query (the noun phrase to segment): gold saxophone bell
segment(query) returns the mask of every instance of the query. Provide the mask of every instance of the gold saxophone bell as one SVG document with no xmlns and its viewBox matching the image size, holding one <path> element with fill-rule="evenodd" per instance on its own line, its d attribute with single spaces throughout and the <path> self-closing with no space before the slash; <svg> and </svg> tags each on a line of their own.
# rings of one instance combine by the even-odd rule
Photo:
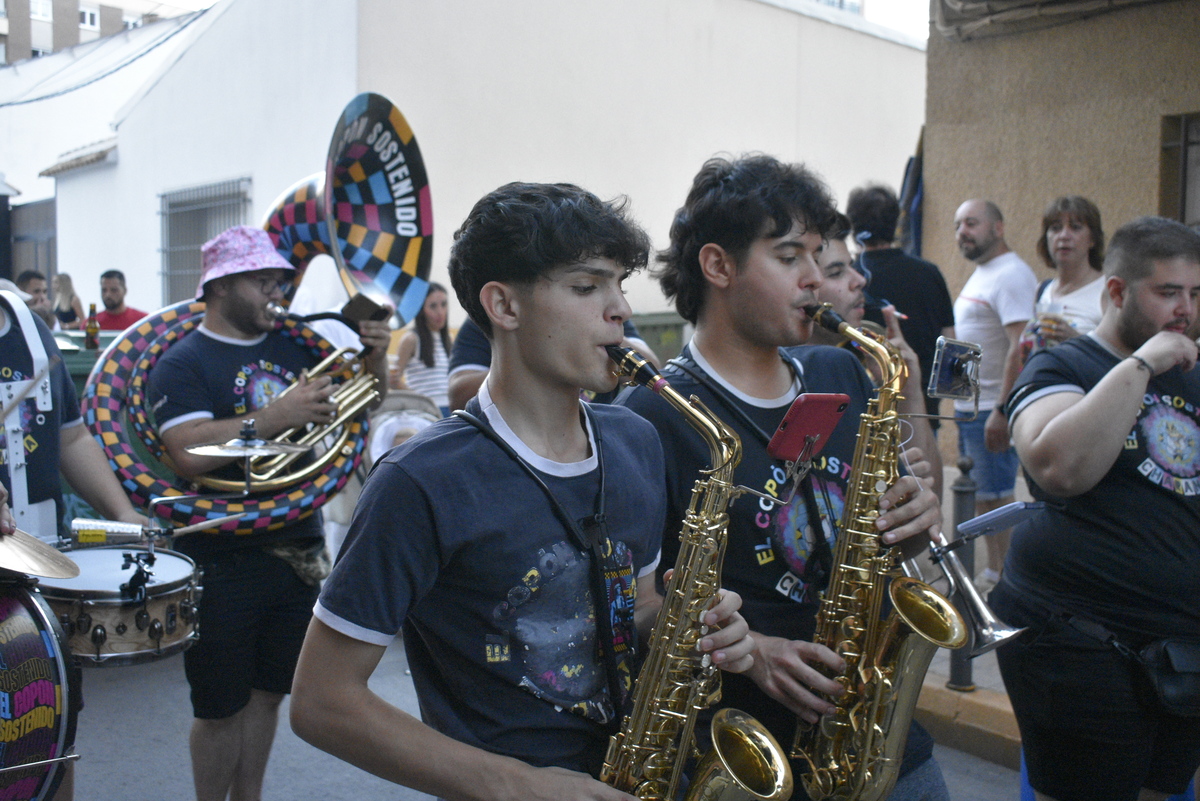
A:
<svg viewBox="0 0 1200 801">
<path fill-rule="evenodd" d="M 711 725 L 712 747 L 696 766 L 691 783 L 684 797 L 684 801 L 782 801 L 791 797 L 793 784 L 790 768 L 783 756 L 783 749 L 765 727 L 754 718 L 737 709 L 723 708 L 716 713 Z"/>
</svg>

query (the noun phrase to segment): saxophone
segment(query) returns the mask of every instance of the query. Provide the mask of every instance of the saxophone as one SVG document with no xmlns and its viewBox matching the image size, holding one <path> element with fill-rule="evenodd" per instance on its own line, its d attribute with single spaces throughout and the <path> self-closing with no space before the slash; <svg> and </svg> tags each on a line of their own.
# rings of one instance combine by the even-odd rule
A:
<svg viewBox="0 0 1200 801">
<path fill-rule="evenodd" d="M 612 346 L 607 349 L 621 374 L 654 391 L 680 413 L 704 437 L 710 449 L 712 467 L 696 482 L 683 524 L 680 550 L 633 694 L 631 711 L 610 741 L 600 778 L 606 783 L 645 801 L 672 801 L 676 799 L 684 765 L 697 751 L 693 733 L 698 713 L 720 699 L 720 674 L 708 655 L 697 658 L 697 644 L 708 628 L 699 621 L 715 600 L 721 585 L 721 565 L 727 541 L 728 505 L 740 492 L 732 483 L 734 470 L 741 458 L 741 439 L 695 397 L 685 401 L 637 352 Z M 713 750 L 699 761 L 685 798 L 709 801 L 783 801 L 793 790 L 791 771 L 782 748 L 763 725 L 739 710 L 722 709 L 712 723 Z"/>
<path fill-rule="evenodd" d="M 896 549 L 883 545 L 875 525 L 880 497 L 897 479 L 901 436 L 897 409 L 908 370 L 899 352 L 881 337 L 855 330 L 825 304 L 804 309 L 817 324 L 842 334 L 861 346 L 879 365 L 883 381 L 861 418 L 851 475 L 829 584 L 817 615 L 815 641 L 840 654 L 847 666 L 837 680 L 846 691 L 832 702 L 837 708 L 814 725 L 799 720 L 790 756 L 807 761 L 811 769 L 801 779 L 811 799 L 870 800 L 886 798 L 895 783 L 911 719 L 926 670 L 937 647 L 956 648 L 966 643 L 967 631 L 961 615 L 950 602 L 925 583 L 898 575 Z M 889 594 L 894 608 L 886 620 L 880 619 L 885 592 Z"/>
</svg>

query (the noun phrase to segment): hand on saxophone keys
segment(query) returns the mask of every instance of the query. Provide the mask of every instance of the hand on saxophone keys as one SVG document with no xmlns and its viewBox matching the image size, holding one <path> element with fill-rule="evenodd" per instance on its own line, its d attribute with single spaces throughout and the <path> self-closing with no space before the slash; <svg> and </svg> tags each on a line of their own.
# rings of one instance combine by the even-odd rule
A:
<svg viewBox="0 0 1200 801">
<path fill-rule="evenodd" d="M 705 629 L 696 644 L 704 658 L 710 659 L 712 664 L 723 670 L 734 673 L 744 673 L 751 669 L 754 662 L 753 653 L 756 643 L 749 633 L 749 626 L 740 613 L 742 599 L 738 593 L 723 588 L 717 592 L 717 601 L 705 613 L 701 622 Z M 664 582 L 669 582 L 675 569 L 665 571 Z"/>
<path fill-rule="evenodd" d="M 822 715 L 835 711 L 835 707 L 826 699 L 842 695 L 846 691 L 840 682 L 829 676 L 842 674 L 846 668 L 844 660 L 829 648 L 815 643 L 750 633 L 755 643 L 754 664 L 747 674 L 763 691 L 807 722 L 816 723 Z"/>
</svg>

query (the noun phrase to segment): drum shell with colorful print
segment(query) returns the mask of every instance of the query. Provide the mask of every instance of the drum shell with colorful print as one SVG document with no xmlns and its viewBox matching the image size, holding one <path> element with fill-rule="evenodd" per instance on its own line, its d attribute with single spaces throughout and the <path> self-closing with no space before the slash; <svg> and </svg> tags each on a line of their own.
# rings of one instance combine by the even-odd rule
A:
<svg viewBox="0 0 1200 801">
<path fill-rule="evenodd" d="M 63 634 L 48 606 L 25 578 L 11 582 L 0 581 L 0 797 L 16 801 L 52 798 L 67 766 L 64 761 L 52 761 L 70 753 L 73 747 L 79 703 L 77 670 L 71 666 Z M 23 764 L 46 761 L 50 763 L 21 769 Z"/>
</svg>

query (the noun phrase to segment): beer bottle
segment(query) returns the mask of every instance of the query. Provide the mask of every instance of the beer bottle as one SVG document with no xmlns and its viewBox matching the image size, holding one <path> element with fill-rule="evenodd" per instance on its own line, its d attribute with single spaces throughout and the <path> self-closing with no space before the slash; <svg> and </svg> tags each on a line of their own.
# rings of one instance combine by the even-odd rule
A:
<svg viewBox="0 0 1200 801">
<path fill-rule="evenodd" d="M 96 306 L 92 302 L 89 306 L 89 314 L 86 321 L 85 330 L 84 346 L 86 350 L 98 350 L 99 346 L 99 325 L 96 316 Z"/>
</svg>

